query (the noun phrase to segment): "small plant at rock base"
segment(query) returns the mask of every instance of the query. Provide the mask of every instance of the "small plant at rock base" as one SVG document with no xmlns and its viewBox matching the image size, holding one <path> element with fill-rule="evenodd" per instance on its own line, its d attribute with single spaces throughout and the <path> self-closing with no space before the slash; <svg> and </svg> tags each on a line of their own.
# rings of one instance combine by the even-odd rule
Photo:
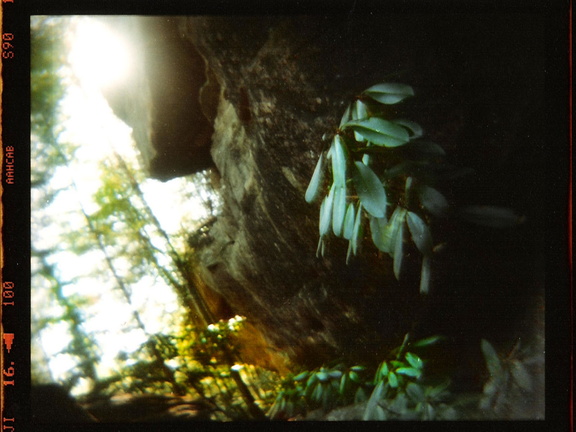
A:
<svg viewBox="0 0 576 432">
<path fill-rule="evenodd" d="M 411 419 L 416 418 L 423 420 L 434 419 L 435 405 L 449 394 L 447 390 L 449 381 L 445 381 L 439 386 L 433 387 L 422 383 L 424 371 L 424 361 L 417 355 L 405 349 L 409 346 L 416 348 L 429 346 L 437 342 L 441 338 L 436 336 L 418 341 L 409 344 L 409 335 L 406 336 L 402 345 L 391 353 L 396 355 L 394 359 L 382 362 L 379 366 L 374 377 L 374 387 L 364 411 L 363 420 Z"/>
<path fill-rule="evenodd" d="M 437 188 L 440 179 L 461 176 L 463 171 L 446 163 L 444 150 L 438 144 L 425 140 L 423 128 L 413 121 L 405 119 L 386 119 L 385 106 L 399 103 L 414 95 L 413 88 L 405 84 L 381 83 L 366 89 L 347 107 L 328 150 L 321 153 L 305 195 L 306 202 L 313 203 L 327 186 L 328 190 L 320 205 L 318 255 L 325 255 L 326 239 L 331 235 L 348 240 L 347 262 L 359 252 L 364 235 L 364 225 L 368 224 L 374 245 L 392 258 L 394 274 L 399 280 L 406 251 L 405 242 L 409 236 L 421 256 L 420 292 L 426 294 L 430 291 L 432 261 L 434 246 L 431 224 L 432 219 L 456 215 L 474 223 L 496 227 L 513 226 L 522 220 L 510 209 L 487 206 L 470 206 L 456 211 L 452 210 L 445 196 Z M 331 179 L 325 179 L 326 171 L 331 171 Z"/>
<path fill-rule="evenodd" d="M 406 419 L 413 418 L 427 419 L 438 418 L 448 418 L 456 413 L 443 402 L 450 394 L 447 390 L 449 381 L 444 381 L 439 385 L 431 386 L 423 383 L 424 362 L 416 353 L 406 351 L 406 347 L 421 348 L 437 343 L 442 338 L 435 336 L 410 343 L 407 334 L 402 345 L 391 351 L 389 359 L 382 362 L 375 371 L 370 372 L 365 366 L 358 365 L 347 367 L 341 363 L 331 367 L 324 366 L 287 377 L 281 385 L 281 389 L 268 415 L 272 419 L 285 419 L 304 416 L 312 410 L 320 409 L 326 412 L 336 408 L 356 404 L 365 404 L 364 420 Z"/>
<path fill-rule="evenodd" d="M 278 395 L 274 404 L 268 414 L 269 418 L 289 418 L 305 414 L 311 410 L 320 408 L 327 411 L 337 407 L 365 401 L 371 385 L 365 374 L 366 367 L 357 365 L 350 367 L 339 364 L 332 367 L 322 367 L 309 371 L 304 371 L 296 375 L 289 375 L 282 384 L 282 388 Z"/>
</svg>

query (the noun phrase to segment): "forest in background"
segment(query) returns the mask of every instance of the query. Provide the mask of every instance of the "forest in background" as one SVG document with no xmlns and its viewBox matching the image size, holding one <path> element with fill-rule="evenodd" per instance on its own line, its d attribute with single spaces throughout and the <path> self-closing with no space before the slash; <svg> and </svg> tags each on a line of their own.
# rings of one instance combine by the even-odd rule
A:
<svg viewBox="0 0 576 432">
<path fill-rule="evenodd" d="M 62 101 L 75 79 L 68 64 L 66 40 L 73 31 L 75 19 L 45 17 L 32 19 L 32 132 L 32 333 L 32 379 L 34 385 L 56 381 L 75 394 L 91 393 L 91 400 L 118 392 L 132 394 L 192 395 L 204 399 L 217 418 L 230 419 L 249 417 L 256 404 L 244 381 L 267 381 L 268 372 L 236 364 L 233 339 L 244 319 L 238 316 L 219 323 L 211 314 L 197 290 L 198 279 L 194 272 L 194 251 L 188 243 L 189 233 L 201 228 L 216 212 L 216 198 L 207 192 L 194 194 L 197 188 L 206 190 L 206 174 L 200 174 L 189 180 L 199 186 L 181 192 L 207 208 L 205 220 L 189 220 L 190 227 L 171 237 L 164 229 L 147 202 L 141 186 L 145 179 L 144 172 L 133 155 L 112 151 L 99 162 L 98 180 L 101 184 L 93 197 L 81 197 L 74 178 L 68 183 L 61 180 L 74 162 L 79 144 L 64 141 Z M 104 320 L 116 309 L 131 315 L 114 334 L 97 336 L 89 327 L 90 314 L 101 314 Z M 175 296 L 165 296 L 167 301 L 177 301 L 177 305 L 168 305 L 168 316 L 143 315 L 147 300 L 142 290 L 173 291 Z M 144 340 L 131 352 L 106 353 L 118 344 L 112 341 L 123 336 Z M 44 347 L 54 345 L 62 347 L 54 356 L 62 365 L 54 378 Z M 54 213 L 64 193 L 75 209 Z M 260 400 L 270 399 L 270 387 L 258 390 Z M 102 357 L 114 355 L 114 364 L 101 367 Z M 154 320 L 164 319 L 164 330 L 155 332 L 148 329 L 159 326 Z M 89 309 L 97 302 L 103 303 L 99 310 Z M 77 274 L 65 268 L 77 265 Z M 91 264 L 79 264 L 78 256 Z M 113 308 L 114 303 L 123 304 L 124 308 Z M 54 240 L 54 232 L 63 233 Z"/>
</svg>

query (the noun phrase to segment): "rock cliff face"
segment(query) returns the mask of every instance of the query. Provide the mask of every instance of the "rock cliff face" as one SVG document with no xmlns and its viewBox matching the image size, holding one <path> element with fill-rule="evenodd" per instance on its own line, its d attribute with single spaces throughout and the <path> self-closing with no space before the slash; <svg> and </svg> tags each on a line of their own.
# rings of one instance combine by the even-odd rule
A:
<svg viewBox="0 0 576 432">
<path fill-rule="evenodd" d="M 220 179 L 223 209 L 208 233 L 212 240 L 199 250 L 201 275 L 206 284 L 223 298 L 232 312 L 244 315 L 261 331 L 273 350 L 281 350 L 290 360 L 310 366 L 339 357 L 354 360 L 373 360 L 400 343 L 408 330 L 422 336 L 437 332 L 448 334 L 456 347 L 470 346 L 470 352 L 480 358 L 478 339 L 483 337 L 504 345 L 533 325 L 527 311 L 542 287 L 538 234 L 544 225 L 541 212 L 532 203 L 542 198 L 541 140 L 543 135 L 538 113 L 543 107 L 543 28 L 537 16 L 503 15 L 392 15 L 378 16 L 196 17 L 174 19 L 163 31 L 173 34 L 162 43 L 179 46 L 175 59 L 161 65 L 166 74 L 162 92 L 151 96 L 156 111 L 151 134 L 159 138 L 152 143 L 158 155 L 153 171 L 163 178 L 206 168 L 205 134 L 199 147 L 191 134 L 165 140 L 160 137 L 190 126 L 211 134 L 210 153 Z M 518 229 L 506 232 L 448 225 L 441 227 L 449 248 L 436 258 L 435 292 L 430 299 L 422 299 L 410 275 L 400 284 L 393 279 L 390 263 L 367 244 L 360 258 L 345 266 L 345 244 L 333 240 L 328 259 L 316 259 L 318 207 L 305 204 L 303 195 L 323 144 L 321 135 L 334 131 L 349 99 L 374 83 L 394 80 L 414 86 L 417 96 L 399 113 L 423 125 L 429 137 L 445 147 L 454 163 L 474 168 L 476 173 L 453 188 L 451 198 L 458 202 L 511 206 L 527 216 L 527 222 Z M 196 74 L 211 88 L 203 92 L 197 83 L 191 91 L 181 91 L 179 83 Z M 215 112 L 213 123 L 198 127 L 198 118 L 208 119 Z M 182 60 L 189 54 L 196 60 Z"/>
<path fill-rule="evenodd" d="M 203 94 L 218 91 L 211 86 L 210 77 L 206 70 L 205 62 L 196 49 L 179 35 L 177 27 L 178 17 L 127 17 L 119 16 L 100 18 L 114 31 L 121 35 L 131 48 L 133 59 L 132 72 L 126 81 L 105 89 L 105 95 L 115 114 L 133 128 L 133 135 L 141 154 L 142 160 L 151 177 L 161 180 L 166 180 L 204 170 L 213 166 L 210 154 L 210 144 L 213 131 L 213 112 L 215 107 L 203 109 L 198 102 Z"/>
</svg>

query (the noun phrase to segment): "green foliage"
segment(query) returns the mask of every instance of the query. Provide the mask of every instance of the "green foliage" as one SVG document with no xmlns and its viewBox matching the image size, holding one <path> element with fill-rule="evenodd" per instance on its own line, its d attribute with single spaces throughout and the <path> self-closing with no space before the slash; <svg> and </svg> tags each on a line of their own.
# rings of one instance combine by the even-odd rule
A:
<svg viewBox="0 0 576 432">
<path fill-rule="evenodd" d="M 414 95 L 413 88 L 405 84 L 384 83 L 373 86 L 363 92 L 347 107 L 328 149 L 321 154 L 305 195 L 306 202 L 312 203 L 320 198 L 322 189 L 328 188 L 320 206 L 318 255 L 324 255 L 328 236 L 332 235 L 349 240 L 347 262 L 359 252 L 364 235 L 363 225 L 369 225 L 372 241 L 379 250 L 389 255 L 393 262 L 394 273 L 397 279 L 401 278 L 404 259 L 408 254 L 407 239 L 412 243 L 421 256 L 420 292 L 425 295 L 430 290 L 434 240 L 432 229 L 434 218 L 457 216 L 469 222 L 492 227 L 509 227 L 517 224 L 523 220 L 510 209 L 488 206 L 470 206 L 460 210 L 452 210 L 446 197 L 436 187 L 441 180 L 454 178 L 467 172 L 453 167 L 446 163 L 444 150 L 437 144 L 425 140 L 423 128 L 411 120 L 385 118 L 385 106 L 399 103 Z M 324 172 L 330 169 L 332 176 L 326 176 Z"/>
<path fill-rule="evenodd" d="M 482 339 L 481 344 L 481 348 L 486 364 L 489 377 L 484 386 L 482 399 L 479 405 L 480 409 L 487 411 L 496 411 L 500 410 L 508 403 L 507 399 L 512 391 L 529 392 L 533 389 L 534 385 L 532 377 L 526 366 L 535 360 L 533 359 L 525 359 L 526 355 L 522 351 L 518 342 L 507 356 L 503 356 L 499 355 L 494 347 L 487 340 Z"/>
<path fill-rule="evenodd" d="M 408 419 L 414 417 L 420 417 L 420 419 L 431 419 L 429 415 L 433 401 L 428 398 L 429 394 L 436 396 L 445 393 L 432 387 L 423 385 L 419 382 L 423 375 L 424 362 L 420 357 L 411 352 L 406 352 L 395 359 L 381 363 L 376 372 L 374 379 L 375 387 L 371 394 L 365 409 L 363 420 L 384 420 L 396 418 Z M 447 389 L 447 383 L 442 386 L 442 390 Z"/>
<path fill-rule="evenodd" d="M 227 320 L 223 320 L 209 325 L 205 328 L 196 328 L 189 324 L 183 324 L 178 334 L 154 334 L 135 352 L 117 359 L 123 364 L 118 379 L 109 383 L 104 392 L 122 391 L 130 393 L 189 394 L 194 397 L 200 397 L 213 410 L 212 419 L 224 421 L 250 419 L 250 409 L 233 375 L 238 373 L 257 396 L 255 403 L 263 407 L 269 407 L 273 400 L 273 393 L 278 377 L 274 374 L 251 365 L 239 363 L 230 364 L 229 357 L 237 346 L 236 335 L 242 329 L 244 318 L 237 316 Z"/>
<path fill-rule="evenodd" d="M 410 419 L 448 419 L 456 416 L 456 411 L 448 406 L 447 402 L 450 396 L 448 389 L 449 381 L 434 384 L 424 383 L 424 360 L 413 352 L 405 350 L 409 347 L 417 349 L 428 347 L 442 339 L 439 335 L 410 343 L 407 335 L 402 346 L 391 351 L 390 358 L 384 361 L 372 372 L 365 366 L 358 365 L 347 367 L 340 363 L 331 367 L 323 366 L 313 370 L 290 375 L 282 382 L 280 390 L 273 405 L 268 414 L 270 418 L 289 418 L 306 415 L 310 410 L 319 409 L 326 411 L 352 404 L 365 404 L 363 420 Z"/>
<path fill-rule="evenodd" d="M 485 359 L 489 376 L 485 383 L 483 393 L 455 393 L 450 390 L 450 380 L 441 376 L 429 376 L 426 372 L 426 362 L 418 353 L 443 340 L 442 336 L 433 336 L 412 342 L 406 334 L 403 344 L 390 352 L 387 359 L 374 370 L 364 366 L 348 367 L 342 364 L 321 367 L 287 376 L 282 382 L 275 401 L 268 414 L 273 419 L 307 418 L 311 411 L 320 410 L 326 413 L 337 408 L 354 405 L 363 411 L 359 416 L 356 409 L 344 411 L 354 415 L 355 420 L 466 420 L 493 418 L 502 418 L 502 413 L 513 408 L 511 398 L 518 397 L 522 402 L 535 388 L 536 384 L 531 369 L 532 365 L 543 368 L 543 358 L 539 352 L 530 353 L 518 343 L 506 355 L 502 355 L 486 340 L 481 341 L 481 350 Z"/>
<path fill-rule="evenodd" d="M 230 354 L 235 354 L 237 346 L 234 342 L 234 336 L 243 326 L 244 317 L 236 316 L 226 321 L 222 320 L 216 323 L 210 324 L 205 329 L 198 333 L 197 339 L 189 346 L 196 360 L 205 365 L 222 363 L 226 363 L 225 357 Z"/>
<path fill-rule="evenodd" d="M 47 17 L 31 17 L 31 58 L 30 78 L 31 92 L 31 183 L 32 187 L 46 184 L 53 174 L 57 167 L 65 164 L 67 160 L 64 153 L 72 154 L 77 147 L 69 143 L 61 143 L 60 134 L 62 130 L 61 124 L 63 118 L 60 108 L 60 104 L 66 92 L 65 83 L 68 76 L 65 43 L 65 30 L 68 24 L 69 19 L 54 19 Z M 53 197 L 43 198 L 42 203 L 50 201 Z"/>
<path fill-rule="evenodd" d="M 338 364 L 332 367 L 322 367 L 309 371 L 304 371 L 296 375 L 292 374 L 285 378 L 281 385 L 281 389 L 277 396 L 273 406 L 268 413 L 269 418 L 289 418 L 304 414 L 313 409 L 321 408 L 326 411 L 337 407 L 365 401 L 371 386 L 365 367 L 359 365 L 348 367 L 342 364 Z"/>
</svg>

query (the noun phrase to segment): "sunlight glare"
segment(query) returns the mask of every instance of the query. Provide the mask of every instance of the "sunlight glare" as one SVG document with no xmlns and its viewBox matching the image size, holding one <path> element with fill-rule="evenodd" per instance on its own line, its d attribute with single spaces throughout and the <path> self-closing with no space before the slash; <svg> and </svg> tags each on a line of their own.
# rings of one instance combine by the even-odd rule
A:
<svg viewBox="0 0 576 432">
<path fill-rule="evenodd" d="M 89 17 L 73 17 L 74 29 L 68 33 L 70 52 L 68 56 L 75 78 L 67 82 L 67 91 L 61 102 L 63 132 L 58 136 L 62 143 L 74 143 L 77 148 L 66 165 L 56 168 L 50 183 L 51 188 L 59 191 L 53 200 L 34 210 L 32 238 L 36 249 L 55 251 L 46 262 L 62 281 L 68 281 L 61 293 L 75 302 L 82 315 L 82 331 L 94 339 L 101 356 L 96 366 L 100 377 L 113 376 L 118 370 L 118 352 L 133 353 L 154 333 L 172 333 L 176 331 L 181 310 L 176 293 L 155 275 L 143 276 L 134 286 L 129 301 L 122 293 L 107 266 L 100 249 L 77 255 L 71 250 L 65 250 L 67 233 L 85 230 L 86 218 L 84 213 L 91 215 L 100 209 L 93 196 L 102 185 L 100 164 L 117 153 L 131 165 L 139 165 L 131 128 L 115 116 L 102 93 L 107 88 L 121 86 L 141 64 L 141 54 L 133 47 L 139 42 L 127 34 L 115 32 L 115 28 Z M 203 203 L 199 188 L 191 178 L 177 178 L 165 183 L 148 178 L 140 186 L 146 202 L 173 243 L 185 242 L 185 233 L 209 215 Z M 53 282 L 36 276 L 32 293 L 32 312 L 39 328 L 35 342 L 49 360 L 48 368 L 54 380 L 64 380 L 76 366 L 77 358 L 66 352 L 72 340 L 70 328 L 64 319 L 57 325 L 42 326 L 43 319 L 59 320 L 66 312 L 51 291 Z M 122 275 L 131 275 L 130 260 L 118 258 L 114 264 Z M 168 253 L 159 253 L 158 263 L 168 268 L 170 264 Z M 145 325 L 144 329 L 138 327 L 134 320 L 133 310 L 137 310 Z M 85 382 L 72 391 L 77 394 L 87 390 Z M 36 259 L 33 264 L 40 270 L 43 261 Z"/>
<path fill-rule="evenodd" d="M 130 71 L 132 61 L 130 48 L 125 40 L 104 24 L 92 19 L 84 19 L 77 24 L 76 35 L 69 59 L 75 73 L 83 84 L 89 86 L 94 86 L 100 89 L 110 86 L 126 78 Z"/>
</svg>

